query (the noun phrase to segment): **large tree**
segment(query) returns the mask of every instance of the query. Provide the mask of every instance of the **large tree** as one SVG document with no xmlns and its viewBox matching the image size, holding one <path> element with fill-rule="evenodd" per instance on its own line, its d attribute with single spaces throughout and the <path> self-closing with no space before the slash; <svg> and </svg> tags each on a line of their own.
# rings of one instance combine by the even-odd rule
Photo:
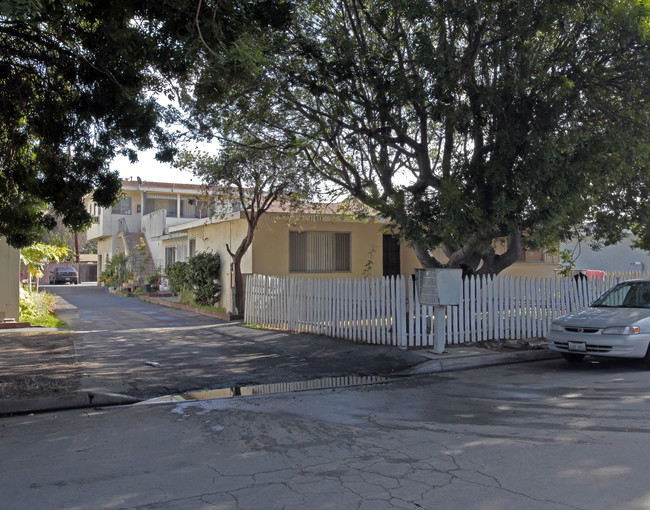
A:
<svg viewBox="0 0 650 510">
<path fill-rule="evenodd" d="M 241 261 L 252 243 L 261 217 L 275 204 L 280 204 L 289 209 L 295 210 L 297 205 L 309 195 L 309 178 L 303 161 L 294 154 L 293 150 L 275 146 L 257 146 L 254 140 L 238 138 L 224 141 L 218 155 L 213 155 L 202 152 L 183 152 L 176 162 L 179 167 L 191 169 L 195 175 L 201 178 L 210 197 L 216 204 L 238 204 L 247 223 L 247 232 L 236 247 L 226 244 L 226 250 L 233 260 L 235 288 L 235 305 L 239 314 L 244 312 L 244 283 L 241 268 Z M 225 213 L 233 212 L 226 208 Z M 213 213 L 219 215 L 219 209 Z"/>
<path fill-rule="evenodd" d="M 90 192 L 99 206 L 110 206 L 120 194 L 120 182 L 117 174 L 108 170 L 108 163 L 117 153 L 126 154 L 134 161 L 138 150 L 158 146 L 160 160 L 170 160 L 174 151 L 169 145 L 170 135 L 158 126 L 163 114 L 155 95 L 168 94 L 172 99 L 174 86 L 193 74 L 192 62 L 208 54 L 213 60 L 212 70 L 224 84 L 246 78 L 255 66 L 255 49 L 246 43 L 248 31 L 283 22 L 283 2 L 271 0 L 246 1 L 144 0 L 0 0 L 0 233 L 15 247 L 28 246 L 54 224 L 53 216 L 43 212 L 48 204 L 68 228 L 79 230 L 89 225 L 91 218 L 83 205 L 83 197 Z M 213 46 L 208 52 L 203 41 Z"/>
<path fill-rule="evenodd" d="M 462 267 L 470 272 L 497 273 L 517 260 L 523 248 L 551 247 L 578 225 L 593 224 L 597 238 L 616 242 L 626 227 L 635 231 L 649 249 L 648 218 L 650 96 L 650 3 L 646 0 L 386 0 L 321 0 L 296 4 L 292 28 L 284 38 L 275 38 L 258 73 L 258 87 L 236 92 L 220 105 L 218 119 L 222 126 L 245 119 L 253 132 L 285 137 L 299 146 L 319 174 L 392 220 L 398 234 L 414 245 L 424 267 Z M 196 106 L 209 105 L 210 76 L 200 76 Z M 441 246 L 446 256 L 436 259 L 431 252 Z"/>
<path fill-rule="evenodd" d="M 133 142 L 137 148 L 150 147 L 157 118 L 155 102 L 142 95 L 147 74 L 144 70 L 151 44 L 144 44 L 135 27 L 130 27 L 130 13 L 113 2 L 36 1 L 30 2 L 1 1 L 0 35 L 0 231 L 14 247 L 26 246 L 54 224 L 53 216 L 43 212 L 45 204 L 51 204 L 54 211 L 61 215 L 65 224 L 76 229 L 86 226 L 91 218 L 82 205 L 82 197 L 96 189 L 94 199 L 102 206 L 110 206 L 120 189 L 118 176 L 107 170 L 107 163 L 124 143 Z"/>
</svg>

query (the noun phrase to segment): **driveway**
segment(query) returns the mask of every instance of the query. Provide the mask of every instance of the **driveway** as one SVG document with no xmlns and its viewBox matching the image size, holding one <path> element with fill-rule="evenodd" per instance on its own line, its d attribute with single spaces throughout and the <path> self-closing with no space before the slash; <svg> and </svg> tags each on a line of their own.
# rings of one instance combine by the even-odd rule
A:
<svg viewBox="0 0 650 510">
<path fill-rule="evenodd" d="M 143 399 L 201 389 L 226 388 L 268 383 L 298 381 L 327 377 L 350 375 L 387 375 L 422 362 L 424 358 L 415 352 L 401 351 L 393 347 L 361 345 L 326 337 L 256 329 L 191 312 L 152 304 L 137 299 L 108 294 L 100 287 L 83 284 L 76 286 L 49 286 L 48 290 L 60 296 L 58 316 L 67 323 L 73 332 L 77 360 L 83 368 L 82 391 L 95 395 L 94 403 L 105 403 L 97 400 L 100 395 L 133 399 Z M 146 361 L 157 363 L 158 367 L 147 366 Z"/>
</svg>

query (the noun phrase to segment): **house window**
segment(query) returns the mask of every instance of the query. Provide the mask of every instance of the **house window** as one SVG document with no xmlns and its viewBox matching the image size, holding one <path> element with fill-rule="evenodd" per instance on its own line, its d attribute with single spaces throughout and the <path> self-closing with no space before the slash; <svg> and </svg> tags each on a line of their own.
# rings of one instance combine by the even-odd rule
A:
<svg viewBox="0 0 650 510">
<path fill-rule="evenodd" d="M 148 214 L 163 209 L 167 210 L 166 217 L 177 217 L 177 201 L 175 197 L 147 194 L 145 213 Z"/>
<path fill-rule="evenodd" d="M 184 244 L 177 245 L 176 248 L 176 260 L 180 262 L 187 262 L 188 256 L 188 247 L 186 243 L 182 243 Z"/>
<path fill-rule="evenodd" d="M 131 215 L 131 197 L 125 197 L 112 207 L 112 214 Z"/>
<path fill-rule="evenodd" d="M 165 250 L 165 268 L 176 261 L 176 247 L 167 247 Z"/>
<path fill-rule="evenodd" d="M 181 203 L 180 216 L 183 218 L 205 218 L 210 216 L 210 211 L 209 202 L 200 200 L 196 198 L 182 198 Z"/>
<path fill-rule="evenodd" d="M 290 272 L 307 272 L 311 273 L 328 272 L 339 272 L 350 271 L 350 233 L 322 232 L 311 231 L 307 232 L 290 231 L 289 268 Z"/>
<path fill-rule="evenodd" d="M 189 256 L 190 258 L 195 256 L 196 252 L 196 238 L 195 240 L 194 238 L 189 240 Z"/>
</svg>

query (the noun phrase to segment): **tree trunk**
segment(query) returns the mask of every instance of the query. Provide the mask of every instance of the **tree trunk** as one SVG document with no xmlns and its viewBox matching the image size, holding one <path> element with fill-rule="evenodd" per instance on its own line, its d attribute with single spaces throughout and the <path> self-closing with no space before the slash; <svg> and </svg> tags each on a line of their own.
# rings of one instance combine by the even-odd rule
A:
<svg viewBox="0 0 650 510">
<path fill-rule="evenodd" d="M 477 274 L 495 275 L 516 262 L 521 254 L 523 247 L 521 235 L 521 231 L 517 230 L 508 237 L 508 245 L 506 251 L 500 255 L 496 255 L 494 249 L 491 249 L 489 253 L 483 255 L 483 263 L 476 273 Z"/>
<path fill-rule="evenodd" d="M 244 285 L 243 276 L 241 270 L 241 261 L 244 253 L 242 253 L 237 256 L 233 257 L 234 274 L 235 288 L 235 303 L 236 313 L 243 314 L 244 310 L 245 301 L 244 290 Z"/>
<path fill-rule="evenodd" d="M 492 247 L 484 253 L 473 251 L 469 245 L 462 250 L 454 252 L 447 250 L 449 258 L 448 264 L 443 264 L 431 255 L 427 247 L 422 245 L 414 244 L 414 249 L 418 259 L 424 268 L 459 268 L 463 270 L 463 275 L 477 274 L 492 275 L 497 274 L 517 261 L 521 253 L 523 248 L 521 236 L 521 231 L 517 230 L 508 237 L 508 243 L 506 251 L 502 255 L 497 255 Z"/>
<path fill-rule="evenodd" d="M 436 258 L 431 255 L 427 247 L 419 244 L 414 244 L 414 250 L 419 261 L 422 264 L 423 268 L 440 268 L 445 267 Z"/>
<path fill-rule="evenodd" d="M 244 286 L 243 276 L 241 270 L 241 261 L 244 255 L 252 243 L 256 224 L 256 221 L 254 224 L 250 225 L 246 236 L 241 242 L 234 254 L 227 243 L 226 245 L 226 249 L 233 259 L 233 263 L 235 287 L 235 303 L 236 313 L 243 314 L 245 305 Z"/>
</svg>

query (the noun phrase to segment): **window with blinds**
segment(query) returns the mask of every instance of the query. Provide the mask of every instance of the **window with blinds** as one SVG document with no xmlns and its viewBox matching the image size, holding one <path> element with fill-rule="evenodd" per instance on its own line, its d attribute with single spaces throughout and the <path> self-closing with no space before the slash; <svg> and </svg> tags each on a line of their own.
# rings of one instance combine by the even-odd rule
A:
<svg viewBox="0 0 650 510">
<path fill-rule="evenodd" d="M 145 213 L 147 214 L 164 209 L 167 211 L 166 217 L 177 217 L 177 202 L 176 198 L 172 196 L 162 195 L 147 194 L 145 205 Z"/>
<path fill-rule="evenodd" d="M 310 273 L 333 272 L 343 272 L 350 271 L 350 233 L 324 232 L 311 231 L 307 232 L 290 231 L 289 272 L 306 272 Z"/>
<path fill-rule="evenodd" d="M 176 247 L 168 247 L 166 248 L 165 249 L 165 268 L 176 261 Z"/>
</svg>

